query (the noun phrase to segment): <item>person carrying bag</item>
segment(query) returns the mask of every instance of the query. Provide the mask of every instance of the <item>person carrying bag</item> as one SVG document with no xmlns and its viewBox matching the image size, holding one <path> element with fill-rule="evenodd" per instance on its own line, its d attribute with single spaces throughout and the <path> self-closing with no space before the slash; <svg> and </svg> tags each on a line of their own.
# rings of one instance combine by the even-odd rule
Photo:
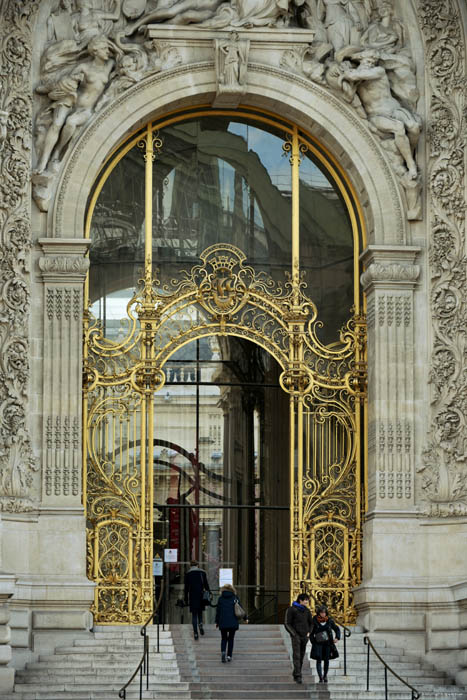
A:
<svg viewBox="0 0 467 700">
<path fill-rule="evenodd" d="M 310 635 L 312 646 L 310 657 L 316 661 L 316 667 L 320 683 L 328 683 L 327 675 L 329 667 L 329 660 L 339 656 L 335 643 L 340 639 L 340 629 L 328 615 L 326 606 L 322 606 L 317 609 L 317 613 L 313 618 L 313 624 Z M 324 671 L 321 664 L 324 663 Z"/>
<path fill-rule="evenodd" d="M 248 622 L 246 613 L 241 604 L 232 585 L 226 584 L 221 588 L 216 610 L 216 617 L 215 622 L 221 633 L 221 660 L 223 663 L 232 661 L 234 641 L 235 634 L 239 627 L 239 620 L 244 619 Z"/>
</svg>

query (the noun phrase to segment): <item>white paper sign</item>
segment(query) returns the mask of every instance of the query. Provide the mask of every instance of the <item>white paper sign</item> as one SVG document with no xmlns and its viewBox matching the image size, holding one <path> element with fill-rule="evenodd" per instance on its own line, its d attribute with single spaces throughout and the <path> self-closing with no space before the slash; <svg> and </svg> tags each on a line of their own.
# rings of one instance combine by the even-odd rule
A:
<svg viewBox="0 0 467 700">
<path fill-rule="evenodd" d="M 162 576 L 163 574 L 163 563 L 161 559 L 157 558 L 153 560 L 153 576 Z"/>
<path fill-rule="evenodd" d="M 176 563 L 178 559 L 178 550 L 176 549 L 164 549 L 164 562 Z"/>
<path fill-rule="evenodd" d="M 220 568 L 219 571 L 219 586 L 220 588 L 226 584 L 233 585 L 233 569 L 229 568 Z"/>
</svg>

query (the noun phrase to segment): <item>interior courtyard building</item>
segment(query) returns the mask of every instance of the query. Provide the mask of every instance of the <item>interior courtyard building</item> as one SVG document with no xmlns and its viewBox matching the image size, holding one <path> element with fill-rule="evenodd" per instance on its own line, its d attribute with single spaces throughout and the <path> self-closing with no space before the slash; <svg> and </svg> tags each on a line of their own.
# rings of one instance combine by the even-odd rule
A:
<svg viewBox="0 0 467 700">
<path fill-rule="evenodd" d="M 285 607 L 303 590 L 326 603 L 337 620 L 428 660 L 462 686 L 467 686 L 467 83 L 466 60 L 467 4 L 462 0 L 0 0 L 0 692 L 11 692 L 17 673 L 57 647 L 87 638 L 95 626 L 142 625 L 151 614 L 162 586 L 165 622 L 179 623 L 184 574 L 193 558 L 206 570 L 213 590 L 219 589 L 219 569 L 230 569 L 243 603 L 265 623 L 282 621 Z M 174 549 L 175 560 L 158 565 Z"/>
</svg>

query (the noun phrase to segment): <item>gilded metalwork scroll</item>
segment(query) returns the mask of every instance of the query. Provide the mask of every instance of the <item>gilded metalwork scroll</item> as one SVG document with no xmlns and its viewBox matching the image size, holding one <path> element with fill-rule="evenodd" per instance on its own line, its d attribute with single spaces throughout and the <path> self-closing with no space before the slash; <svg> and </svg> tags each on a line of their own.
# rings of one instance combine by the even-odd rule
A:
<svg viewBox="0 0 467 700">
<path fill-rule="evenodd" d="M 352 590 L 361 580 L 361 546 L 363 466 L 361 439 L 365 400 L 365 322 L 358 305 L 335 343 L 326 346 L 319 338 L 319 313 L 300 275 L 298 209 L 298 171 L 302 154 L 310 146 L 299 138 L 297 128 L 291 128 L 283 150 L 289 155 L 292 172 L 292 249 L 291 272 L 281 284 L 249 265 L 244 253 L 232 244 L 221 243 L 210 246 L 201 255 L 200 262 L 163 285 L 156 279 L 152 263 L 152 197 L 146 195 L 145 238 L 145 265 L 138 289 L 128 304 L 124 338 L 109 340 L 104 329 L 86 311 L 84 358 L 84 416 L 86 428 L 84 438 L 85 500 L 88 528 L 88 576 L 97 583 L 93 612 L 98 623 L 142 623 L 152 611 L 153 497 L 154 394 L 164 386 L 164 365 L 176 349 L 202 336 L 232 335 L 249 340 L 267 350 L 283 368 L 279 383 L 290 398 L 290 485 L 291 597 L 306 589 L 328 604 L 339 621 L 352 622 L 357 618 L 352 603 Z M 155 148 L 153 126 L 149 125 L 142 141 L 145 160 L 147 190 L 151 192 Z M 157 149 L 164 146 L 158 138 Z"/>
</svg>

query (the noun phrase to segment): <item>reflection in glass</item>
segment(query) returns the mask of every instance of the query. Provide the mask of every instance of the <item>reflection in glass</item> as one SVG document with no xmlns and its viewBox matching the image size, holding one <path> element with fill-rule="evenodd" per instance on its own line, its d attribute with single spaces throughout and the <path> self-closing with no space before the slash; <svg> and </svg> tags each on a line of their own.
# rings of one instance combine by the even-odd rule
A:
<svg viewBox="0 0 467 700">
<path fill-rule="evenodd" d="M 144 230 L 145 178 L 144 159 L 141 151 L 136 145 L 123 158 L 110 173 L 97 200 L 91 223 L 91 236 L 89 283 L 89 299 L 92 305 L 92 312 L 101 322 L 110 338 L 119 333 L 117 326 L 126 326 L 125 321 L 118 322 L 126 316 L 126 307 L 133 295 L 135 287 L 144 267 Z"/>
<path fill-rule="evenodd" d="M 291 249 L 290 233 L 291 219 L 291 173 L 288 159 L 283 157 L 282 138 L 251 125 L 219 117 L 208 117 L 165 128 L 159 133 L 164 143 L 154 169 L 153 215 L 153 258 L 160 261 L 162 278 L 167 279 L 183 267 L 196 263 L 204 249 L 216 243 L 229 242 L 239 247 L 247 256 L 249 263 L 274 275 L 288 268 Z"/>
<path fill-rule="evenodd" d="M 307 153 L 302 159 L 299 172 L 300 182 L 299 196 L 300 208 L 300 259 L 301 267 L 305 272 L 305 280 L 307 284 L 307 294 L 317 306 L 319 317 L 323 324 L 320 334 L 320 339 L 327 344 L 338 339 L 338 331 L 349 319 L 354 301 L 353 294 L 353 269 L 354 249 L 351 222 L 345 205 L 337 189 Z"/>
</svg>

